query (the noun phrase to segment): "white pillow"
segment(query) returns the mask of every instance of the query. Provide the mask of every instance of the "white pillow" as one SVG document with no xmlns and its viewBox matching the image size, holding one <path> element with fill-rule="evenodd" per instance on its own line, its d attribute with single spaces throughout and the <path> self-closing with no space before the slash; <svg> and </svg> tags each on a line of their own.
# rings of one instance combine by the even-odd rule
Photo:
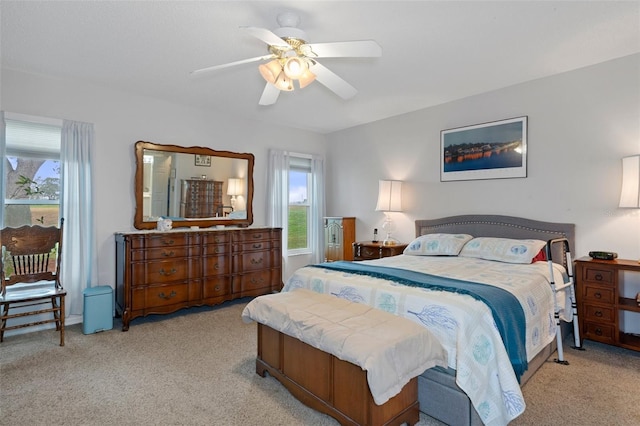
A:
<svg viewBox="0 0 640 426">
<path fill-rule="evenodd" d="M 465 244 L 474 237 L 467 234 L 452 234 L 436 233 L 423 235 L 412 241 L 405 249 L 402 253 L 410 255 L 444 255 L 457 256 Z"/>
<path fill-rule="evenodd" d="M 515 239 L 484 237 L 477 237 L 465 244 L 459 256 L 485 259 L 511 263 L 529 264 L 546 244 L 546 241 L 531 239 Z"/>
</svg>

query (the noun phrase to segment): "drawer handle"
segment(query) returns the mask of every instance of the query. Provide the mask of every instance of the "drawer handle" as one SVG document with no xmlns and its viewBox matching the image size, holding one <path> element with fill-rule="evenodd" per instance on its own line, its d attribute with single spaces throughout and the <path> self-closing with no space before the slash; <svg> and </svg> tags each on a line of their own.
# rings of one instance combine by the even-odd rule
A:
<svg viewBox="0 0 640 426">
<path fill-rule="evenodd" d="M 594 294 L 594 297 L 598 299 L 601 299 L 602 298 L 602 294 L 599 292 L 598 292 Z"/>
<path fill-rule="evenodd" d="M 161 292 L 158 296 L 163 299 L 168 300 L 176 296 L 178 294 L 174 291 L 172 291 L 168 296 L 163 292 Z"/>
<path fill-rule="evenodd" d="M 602 274 L 599 273 L 595 275 L 595 279 L 598 281 L 604 280 L 603 279 L 603 278 Z"/>
<path fill-rule="evenodd" d="M 602 336 L 603 334 L 602 329 L 600 328 L 596 328 L 595 330 L 595 334 L 599 336 Z"/>
<path fill-rule="evenodd" d="M 166 253 L 168 252 L 163 252 L 162 255 L 166 257 L 171 257 L 175 255 L 174 251 L 169 251 L 171 252 Z"/>
<path fill-rule="evenodd" d="M 252 278 L 251 281 L 252 284 L 263 283 L 264 281 L 264 279 L 262 278 L 258 279 Z"/>
<path fill-rule="evenodd" d="M 220 268 L 219 264 L 217 262 L 214 266 L 215 271 L 216 270 L 219 270 Z"/>
<path fill-rule="evenodd" d="M 162 240 L 163 244 L 167 245 L 171 245 L 174 244 L 174 240 L 163 240 L 163 242 Z"/>
<path fill-rule="evenodd" d="M 165 271 L 164 268 L 159 271 L 160 275 L 169 276 L 174 274 L 178 271 L 174 268 L 173 268 L 169 271 Z"/>
<path fill-rule="evenodd" d="M 254 239 L 258 239 L 262 238 L 262 234 L 254 234 L 253 237 Z"/>
<path fill-rule="evenodd" d="M 214 290 L 217 292 L 218 291 L 220 291 L 220 286 L 215 286 Z"/>
<path fill-rule="evenodd" d="M 602 317 L 603 315 L 602 311 L 595 311 L 594 315 L 597 317 Z"/>
<path fill-rule="evenodd" d="M 253 244 L 253 248 L 256 249 L 262 248 L 262 244 L 260 243 L 255 243 L 257 244 Z"/>
<path fill-rule="evenodd" d="M 256 260 L 257 259 L 252 258 L 251 261 L 252 264 L 261 264 L 263 260 L 263 258 L 260 258 Z"/>
<path fill-rule="evenodd" d="M 216 236 L 214 239 L 215 242 L 218 243 L 220 242 L 220 238 Z"/>
</svg>

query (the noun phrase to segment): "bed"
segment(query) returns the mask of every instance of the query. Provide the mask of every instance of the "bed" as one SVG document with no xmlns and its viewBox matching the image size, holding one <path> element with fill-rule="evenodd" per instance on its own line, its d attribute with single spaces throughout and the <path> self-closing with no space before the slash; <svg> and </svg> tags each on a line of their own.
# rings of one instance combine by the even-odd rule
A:
<svg viewBox="0 0 640 426">
<path fill-rule="evenodd" d="M 448 368 L 436 367 L 427 370 L 418 377 L 420 411 L 448 424 L 463 425 L 503 425 L 520 415 L 526 407 L 520 388 L 551 355 L 564 335 L 570 333 L 575 310 L 571 303 L 576 300 L 569 291 L 553 292 L 553 287 L 573 290 L 570 255 L 567 262 L 568 247 L 574 246 L 574 225 L 495 215 L 464 215 L 436 219 L 415 221 L 416 238 L 403 255 L 363 262 L 340 262 L 306 266 L 296 271 L 283 287 L 284 292 L 304 288 L 373 306 L 412 320 L 430 329 L 448 351 Z M 520 262 L 528 253 L 517 259 L 488 258 L 483 251 L 488 243 L 492 253 L 497 252 L 495 244 L 505 242 L 495 239 L 538 240 L 527 247 L 528 251 L 542 251 L 543 257 L 550 257 L 554 262 Z M 472 286 L 476 283 L 491 284 L 489 293 L 480 294 L 458 287 L 452 293 L 449 284 L 451 280 Z M 495 300 L 503 298 L 507 304 L 516 299 L 522 309 L 502 309 Z M 428 286 L 416 283 L 417 277 L 426 274 L 431 278 Z M 451 239 L 466 234 L 462 243 Z M 539 241 L 560 243 L 539 246 Z M 440 246 L 430 253 L 427 246 Z M 508 317 L 512 311 L 517 313 L 517 317 Z"/>
</svg>

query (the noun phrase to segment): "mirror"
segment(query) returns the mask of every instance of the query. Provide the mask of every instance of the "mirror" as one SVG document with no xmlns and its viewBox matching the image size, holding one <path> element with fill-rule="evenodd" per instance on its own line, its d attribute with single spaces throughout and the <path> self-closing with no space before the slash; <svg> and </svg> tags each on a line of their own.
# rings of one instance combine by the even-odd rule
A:
<svg viewBox="0 0 640 426">
<path fill-rule="evenodd" d="M 159 217 L 171 219 L 173 227 L 209 227 L 219 225 L 227 226 L 231 225 L 245 227 L 252 224 L 253 176 L 254 158 L 253 154 L 218 151 L 203 147 L 182 147 L 174 145 L 163 145 L 138 140 L 135 145 L 136 164 L 135 187 L 136 208 L 133 225 L 137 229 L 155 229 Z"/>
</svg>

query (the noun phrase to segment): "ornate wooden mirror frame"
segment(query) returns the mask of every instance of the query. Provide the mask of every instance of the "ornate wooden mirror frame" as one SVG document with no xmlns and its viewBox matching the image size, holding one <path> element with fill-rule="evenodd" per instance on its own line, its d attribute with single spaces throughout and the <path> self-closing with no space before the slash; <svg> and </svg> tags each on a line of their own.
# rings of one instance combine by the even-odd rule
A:
<svg viewBox="0 0 640 426">
<path fill-rule="evenodd" d="M 135 145 L 136 166 L 135 183 L 135 191 L 136 207 L 133 226 L 137 229 L 155 229 L 159 216 L 171 219 L 174 227 L 186 227 L 237 226 L 246 227 L 253 223 L 252 205 L 254 188 L 253 181 L 254 155 L 247 153 L 238 153 L 227 151 L 218 151 L 204 147 L 183 147 L 175 145 L 163 145 L 139 140 Z M 215 212 L 208 213 L 206 217 L 193 217 L 186 213 L 184 196 L 189 183 L 199 184 L 199 182 L 215 182 L 218 195 L 222 200 L 222 205 L 218 205 Z M 229 179 L 233 179 L 232 186 L 240 182 L 239 195 L 231 196 L 229 189 Z M 159 159 L 157 167 L 149 166 L 154 164 L 154 159 Z"/>
</svg>

